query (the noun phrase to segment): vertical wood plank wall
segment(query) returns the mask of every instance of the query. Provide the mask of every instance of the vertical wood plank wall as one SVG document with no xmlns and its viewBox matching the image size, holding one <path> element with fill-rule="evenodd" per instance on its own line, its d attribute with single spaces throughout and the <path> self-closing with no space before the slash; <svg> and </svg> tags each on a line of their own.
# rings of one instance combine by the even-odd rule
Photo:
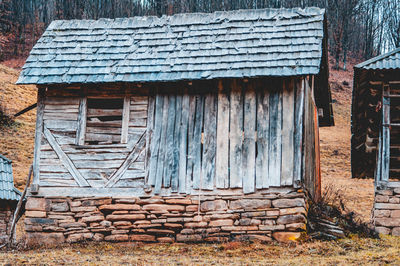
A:
<svg viewBox="0 0 400 266">
<path fill-rule="evenodd" d="M 295 173 L 298 181 L 304 161 L 300 160 L 302 152 L 303 123 L 298 121 L 304 110 L 304 82 L 299 78 L 291 79 L 227 80 L 215 82 L 204 82 L 188 86 L 186 94 L 181 90 L 166 94 L 159 93 L 156 98 L 162 104 L 154 105 L 155 118 L 162 118 L 154 126 L 149 148 L 151 159 L 149 171 L 149 185 L 154 187 L 154 193 L 159 194 L 162 188 L 171 188 L 182 193 L 189 193 L 198 189 L 209 191 L 217 189 L 242 188 L 244 193 L 252 193 L 259 189 L 271 187 L 293 186 Z M 183 109 L 181 104 L 177 104 L 183 97 L 188 97 L 187 108 Z M 181 173 L 177 179 L 170 173 Z M 178 149 L 183 140 L 185 149 Z M 314 151 L 315 142 L 307 151 Z M 185 121 L 184 125 L 177 126 L 178 121 Z M 313 132 L 309 139 L 315 139 Z M 187 114 L 186 120 L 180 119 Z M 176 180 L 171 184 L 170 179 Z"/>
<path fill-rule="evenodd" d="M 305 93 L 305 81 L 301 77 L 282 79 L 259 79 L 243 80 L 239 79 L 169 84 L 155 84 L 148 87 L 127 89 L 121 85 L 85 88 L 89 97 L 125 97 L 125 103 L 129 98 L 129 112 L 128 135 L 123 137 L 127 143 L 103 145 L 77 145 L 77 128 L 80 123 L 78 116 L 82 99 L 81 88 L 77 87 L 47 89 L 44 102 L 43 121 L 43 128 L 54 137 L 55 143 L 49 143 L 45 136 L 41 138 L 39 158 L 39 183 L 41 187 L 71 187 L 88 186 L 96 188 L 108 187 L 152 189 L 154 194 L 160 194 L 166 189 L 170 192 L 191 193 L 197 190 L 212 191 L 216 189 L 243 189 L 243 193 L 252 193 L 259 189 L 273 187 L 292 186 L 294 181 L 301 182 L 301 174 L 310 182 L 313 175 L 311 166 L 304 170 L 304 165 L 309 164 L 308 157 L 300 160 L 302 154 L 315 153 L 311 140 L 315 140 L 315 134 L 310 131 L 314 124 L 314 117 L 310 117 L 310 98 Z M 120 175 L 122 165 L 126 169 L 126 158 L 135 158 L 124 173 Z M 118 179 L 108 180 L 118 172 Z M 142 150 L 138 142 L 146 144 Z M 75 170 L 79 171 L 79 177 L 74 176 Z M 84 136 L 79 136 L 81 144 Z M 80 182 L 82 177 L 88 182 Z M 303 125 L 306 131 L 303 137 Z"/>
</svg>

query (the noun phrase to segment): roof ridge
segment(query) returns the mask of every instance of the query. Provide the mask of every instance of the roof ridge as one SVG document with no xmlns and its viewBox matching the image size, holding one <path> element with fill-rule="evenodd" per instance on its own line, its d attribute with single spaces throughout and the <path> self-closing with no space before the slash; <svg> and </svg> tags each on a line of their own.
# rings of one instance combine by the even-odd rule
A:
<svg viewBox="0 0 400 266">
<path fill-rule="evenodd" d="M 313 12 L 317 13 L 321 15 L 325 13 L 325 8 L 316 7 L 315 5 L 310 7 L 300 8 L 301 7 L 285 8 L 271 8 L 249 9 L 223 10 L 219 10 L 211 12 L 191 12 L 177 13 L 170 15 L 165 14 L 160 17 L 154 15 L 144 16 L 121 17 L 113 18 L 84 19 L 64 19 L 54 20 L 51 22 L 46 30 L 53 29 L 49 27 L 53 24 L 64 22 L 72 22 L 76 21 L 83 22 L 88 22 L 109 21 L 126 20 L 133 19 L 148 18 L 161 19 L 172 18 L 182 16 L 210 15 L 215 14 L 230 14 L 246 12 L 251 11 L 257 12 L 270 11 L 270 12 L 275 11 L 289 11 L 296 12 L 302 11 L 304 16 L 306 15 L 305 12 Z M 312 15 L 317 15 L 316 13 Z"/>
<path fill-rule="evenodd" d="M 366 66 L 381 60 L 386 58 L 390 56 L 399 52 L 400 52 L 400 47 L 397 48 L 391 51 L 386 53 L 372 58 L 365 61 L 354 66 L 354 68 L 364 68 Z"/>
</svg>

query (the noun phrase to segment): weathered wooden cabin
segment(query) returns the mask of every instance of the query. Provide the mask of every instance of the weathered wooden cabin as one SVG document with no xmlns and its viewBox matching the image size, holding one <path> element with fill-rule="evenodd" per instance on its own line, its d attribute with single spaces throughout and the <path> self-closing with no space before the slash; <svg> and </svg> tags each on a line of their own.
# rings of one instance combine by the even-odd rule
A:
<svg viewBox="0 0 400 266">
<path fill-rule="evenodd" d="M 354 82 L 352 112 L 352 177 L 357 178 L 375 178 L 375 199 L 373 221 L 378 232 L 388 234 L 400 235 L 400 223 L 397 217 L 399 217 L 400 202 L 399 198 L 400 194 L 400 121 L 400 47 L 390 52 L 356 65 L 354 69 Z"/>
<path fill-rule="evenodd" d="M 318 125 L 328 126 L 333 124 L 328 78 L 326 20 L 324 10 L 316 8 L 301 9 L 270 9 L 188 14 L 158 17 L 137 17 L 116 19 L 53 21 L 32 50 L 19 79 L 18 84 L 36 84 L 38 88 L 37 123 L 34 156 L 34 177 L 26 210 L 31 210 L 26 221 L 29 238 L 38 241 L 50 237 L 57 242 L 89 239 L 115 241 L 206 241 L 253 238 L 268 240 L 274 232 L 276 240 L 297 237 L 305 230 L 306 194 L 317 198 L 320 192 Z"/>
<path fill-rule="evenodd" d="M 4 156 L 0 155 L 0 244 L 5 243 L 8 239 L 11 232 L 11 225 L 13 217 L 14 212 L 17 204 L 21 197 L 21 192 L 14 187 L 12 167 L 12 162 Z"/>
</svg>

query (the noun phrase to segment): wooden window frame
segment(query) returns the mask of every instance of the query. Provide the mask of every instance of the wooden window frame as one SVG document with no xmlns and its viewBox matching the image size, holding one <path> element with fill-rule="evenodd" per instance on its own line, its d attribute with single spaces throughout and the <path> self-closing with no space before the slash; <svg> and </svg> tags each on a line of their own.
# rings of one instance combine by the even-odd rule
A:
<svg viewBox="0 0 400 266">
<path fill-rule="evenodd" d="M 85 141 L 87 125 L 88 100 L 87 89 L 82 89 L 80 95 L 79 110 L 77 123 L 77 127 L 75 144 L 79 146 L 85 145 Z M 130 101 L 131 97 L 127 92 L 123 98 L 122 120 L 121 133 L 121 137 L 120 144 L 128 144 L 128 133 L 130 117 Z M 109 144 L 112 145 L 117 145 L 115 144 Z"/>
</svg>

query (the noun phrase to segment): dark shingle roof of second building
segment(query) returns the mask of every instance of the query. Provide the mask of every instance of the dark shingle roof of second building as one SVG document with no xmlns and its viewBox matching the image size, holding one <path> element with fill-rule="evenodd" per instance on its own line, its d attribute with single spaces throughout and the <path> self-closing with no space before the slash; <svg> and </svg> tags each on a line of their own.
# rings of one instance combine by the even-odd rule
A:
<svg viewBox="0 0 400 266">
<path fill-rule="evenodd" d="M 0 200 L 19 200 L 21 196 L 21 192 L 17 189 L 14 186 L 12 169 L 12 165 L 10 160 L 5 157 L 1 155 L 0 156 Z"/>
<path fill-rule="evenodd" d="M 275 9 L 243 10 L 209 13 L 197 13 L 158 17 L 140 17 L 113 19 L 53 21 L 30 53 L 18 82 L 20 84 L 46 84 L 69 83 L 171 81 L 222 78 L 269 76 L 287 76 L 316 74 L 320 72 L 324 33 L 324 10 L 317 8 L 296 9 Z"/>
<path fill-rule="evenodd" d="M 373 58 L 363 62 L 355 66 L 355 68 L 369 70 L 369 69 L 374 70 L 378 70 L 376 69 L 383 70 L 396 69 L 400 69 L 400 47 L 396 49 L 389 52 Z"/>
</svg>

